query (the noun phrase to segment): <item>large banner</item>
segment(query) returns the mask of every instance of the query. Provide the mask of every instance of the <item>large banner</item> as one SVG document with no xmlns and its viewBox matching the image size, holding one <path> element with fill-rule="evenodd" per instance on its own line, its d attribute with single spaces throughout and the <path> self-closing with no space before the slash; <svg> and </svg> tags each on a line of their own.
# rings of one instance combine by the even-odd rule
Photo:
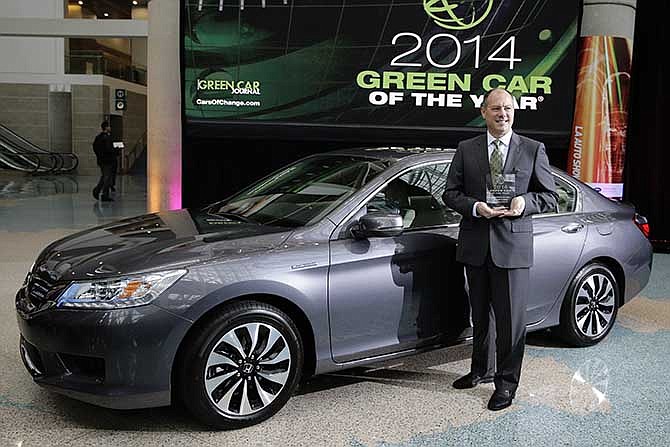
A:
<svg viewBox="0 0 670 447">
<path fill-rule="evenodd" d="M 586 36 L 581 38 L 579 57 L 579 68 L 574 121 L 569 150 L 567 172 L 589 184 L 604 195 L 617 200 L 623 198 L 623 178 L 628 122 L 628 104 L 630 84 L 633 43 L 631 39 L 609 36 Z"/>
<path fill-rule="evenodd" d="M 579 0 L 412 0 L 405 1 L 379 0 L 183 0 L 184 109 L 187 122 L 199 121 L 351 126 L 359 127 L 438 128 L 484 127 L 479 110 L 484 92 L 496 87 L 506 87 L 516 98 L 517 108 L 525 113 L 518 120 L 520 129 L 570 135 L 574 105 L 576 45 Z"/>
</svg>

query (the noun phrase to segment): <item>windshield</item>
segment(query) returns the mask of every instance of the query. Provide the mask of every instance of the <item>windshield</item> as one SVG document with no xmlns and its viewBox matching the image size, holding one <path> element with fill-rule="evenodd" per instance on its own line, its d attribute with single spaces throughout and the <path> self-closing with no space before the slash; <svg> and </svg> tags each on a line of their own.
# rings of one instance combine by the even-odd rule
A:
<svg viewBox="0 0 670 447">
<path fill-rule="evenodd" d="M 235 215 L 258 224 L 291 227 L 303 226 L 316 221 L 335 208 L 390 165 L 393 161 L 342 155 L 324 155 L 306 158 L 284 168 L 226 200 L 212 205 L 208 209 L 209 213 Z"/>
</svg>

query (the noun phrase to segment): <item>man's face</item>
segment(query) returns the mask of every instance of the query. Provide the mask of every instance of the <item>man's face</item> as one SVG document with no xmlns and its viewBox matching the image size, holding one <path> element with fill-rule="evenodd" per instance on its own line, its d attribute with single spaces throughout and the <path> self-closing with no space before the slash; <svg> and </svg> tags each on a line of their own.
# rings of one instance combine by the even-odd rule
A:
<svg viewBox="0 0 670 447">
<path fill-rule="evenodd" d="M 512 128 L 514 117 L 514 106 L 512 98 L 507 92 L 500 90 L 496 90 L 489 95 L 486 106 L 481 109 L 482 116 L 485 120 L 489 131 L 494 137 L 500 137 L 508 133 Z"/>
</svg>

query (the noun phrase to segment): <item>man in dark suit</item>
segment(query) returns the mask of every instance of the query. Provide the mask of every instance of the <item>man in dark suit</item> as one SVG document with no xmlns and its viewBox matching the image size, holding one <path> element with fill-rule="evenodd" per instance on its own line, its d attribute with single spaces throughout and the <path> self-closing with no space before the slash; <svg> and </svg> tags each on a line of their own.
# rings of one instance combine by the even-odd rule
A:
<svg viewBox="0 0 670 447">
<path fill-rule="evenodd" d="M 524 350 L 526 325 L 525 317 L 529 280 L 529 269 L 533 261 L 533 227 L 530 215 L 555 210 L 557 201 L 554 182 L 543 143 L 513 133 L 514 101 L 510 93 L 502 89 L 495 89 L 486 94 L 480 111 L 487 124 L 487 134 L 463 141 L 459 145 L 449 171 L 446 189 L 443 198 L 447 205 L 462 214 L 457 251 L 457 260 L 465 264 L 469 287 L 473 326 L 473 353 L 470 373 L 456 380 L 453 385 L 457 389 L 471 388 L 480 383 L 494 382 L 496 390 L 487 404 L 490 410 L 500 410 L 512 404 L 519 381 Z M 492 182 L 501 174 L 514 174 L 515 194 L 508 206 L 487 205 L 487 187 L 492 190 Z"/>
<path fill-rule="evenodd" d="M 102 130 L 96 137 L 93 143 L 93 149 L 96 156 L 96 160 L 101 172 L 101 175 L 98 183 L 93 190 L 93 196 L 96 200 L 107 201 L 114 201 L 110 196 L 110 190 L 113 185 L 114 170 L 116 169 L 116 160 L 117 152 L 113 145 L 111 133 L 111 127 L 108 121 L 104 121 L 101 125 Z"/>
</svg>

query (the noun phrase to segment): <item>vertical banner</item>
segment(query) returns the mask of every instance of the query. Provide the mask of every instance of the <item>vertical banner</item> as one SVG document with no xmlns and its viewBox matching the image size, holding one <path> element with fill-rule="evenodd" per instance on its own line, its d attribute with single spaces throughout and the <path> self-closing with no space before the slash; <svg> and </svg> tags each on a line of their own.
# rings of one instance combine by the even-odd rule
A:
<svg viewBox="0 0 670 447">
<path fill-rule="evenodd" d="M 608 36 L 584 36 L 580 40 L 574 123 L 572 131 L 567 170 L 570 174 L 589 184 L 604 195 L 611 198 L 620 199 L 623 194 L 623 171 L 626 147 L 626 136 L 628 120 L 628 103 L 632 54 L 632 39 Z"/>
<path fill-rule="evenodd" d="M 574 117 L 566 169 L 568 173 L 590 185 L 606 197 L 620 200 L 623 196 L 623 172 L 626 149 L 626 137 L 628 122 L 628 110 L 636 0 L 609 0 L 605 2 L 597 0 L 583 0 L 583 10 L 579 46 Z"/>
</svg>

